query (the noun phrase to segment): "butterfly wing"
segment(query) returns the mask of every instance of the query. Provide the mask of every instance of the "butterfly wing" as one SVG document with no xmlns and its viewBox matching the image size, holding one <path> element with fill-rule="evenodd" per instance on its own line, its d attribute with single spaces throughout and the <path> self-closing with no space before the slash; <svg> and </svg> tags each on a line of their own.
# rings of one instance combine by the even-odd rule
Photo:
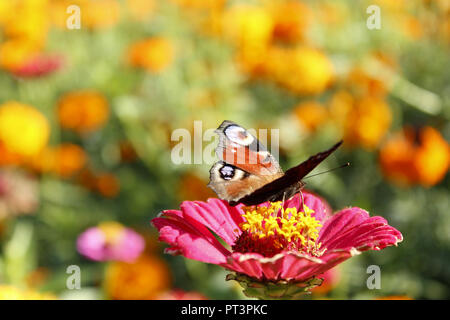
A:
<svg viewBox="0 0 450 320">
<path fill-rule="evenodd" d="M 231 121 L 224 121 L 216 131 L 219 135 L 219 144 L 215 151 L 220 160 L 213 165 L 210 171 L 210 182 L 208 186 L 215 191 L 220 198 L 229 201 L 235 201 L 251 193 L 266 184 L 278 178 L 284 174 L 276 160 L 259 141 L 244 128 Z"/>
<path fill-rule="evenodd" d="M 264 145 L 255 137 L 245 129 L 232 121 L 226 120 L 214 131 L 219 134 L 219 144 L 216 149 L 216 154 L 219 159 L 249 173 L 260 176 L 266 175 L 271 176 L 283 173 L 279 164 L 275 158 L 269 153 Z"/>
<path fill-rule="evenodd" d="M 312 156 L 300 164 L 286 171 L 284 175 L 264 185 L 253 192 L 237 200 L 229 202 L 233 206 L 242 203 L 248 206 L 251 205 L 255 205 L 267 201 L 280 201 L 284 198 L 287 199 L 299 191 L 304 185 L 301 180 L 339 147 L 342 143 L 342 140 L 329 149 Z"/>
</svg>

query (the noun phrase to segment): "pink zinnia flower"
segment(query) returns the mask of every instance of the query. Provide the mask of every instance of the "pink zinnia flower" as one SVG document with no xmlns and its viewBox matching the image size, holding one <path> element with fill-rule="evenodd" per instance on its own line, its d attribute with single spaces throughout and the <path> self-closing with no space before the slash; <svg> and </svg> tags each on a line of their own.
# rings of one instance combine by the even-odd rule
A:
<svg viewBox="0 0 450 320">
<path fill-rule="evenodd" d="M 35 56 L 27 61 L 21 66 L 16 70 L 15 69 L 14 74 L 20 77 L 25 77 L 30 78 L 44 76 L 48 74 L 52 73 L 60 69 L 63 63 L 62 57 L 55 55 L 48 55 L 40 54 Z"/>
<path fill-rule="evenodd" d="M 157 297 L 156 300 L 208 300 L 208 298 L 201 294 L 202 293 L 194 292 L 188 292 L 178 289 L 174 289 L 172 290 L 164 293 Z"/>
<path fill-rule="evenodd" d="M 160 232 L 159 239 L 171 245 L 165 252 L 175 255 L 180 254 L 188 258 L 218 265 L 235 272 L 226 278 L 238 281 L 244 288 L 244 292 L 249 296 L 267 298 L 296 298 L 305 293 L 308 289 L 321 283 L 316 277 L 351 257 L 367 250 L 379 250 L 403 241 L 401 233 L 389 225 L 385 219 L 379 216 L 371 217 L 365 210 L 355 207 L 344 209 L 330 216 L 329 207 L 323 199 L 304 191 L 302 204 L 299 194 L 284 202 L 264 203 L 258 206 L 246 207 L 240 205 L 231 208 L 226 201 L 210 198 L 207 202 L 195 201 L 186 201 L 181 204 L 181 210 L 165 210 L 151 222 Z M 220 237 L 227 245 L 218 241 L 211 231 Z"/>
<path fill-rule="evenodd" d="M 117 261 L 132 262 L 139 257 L 145 247 L 145 241 L 143 237 L 136 232 L 129 228 L 127 228 L 116 222 L 105 222 L 96 227 L 89 228 L 80 235 L 77 240 L 77 250 L 84 256 L 95 261 Z"/>
</svg>

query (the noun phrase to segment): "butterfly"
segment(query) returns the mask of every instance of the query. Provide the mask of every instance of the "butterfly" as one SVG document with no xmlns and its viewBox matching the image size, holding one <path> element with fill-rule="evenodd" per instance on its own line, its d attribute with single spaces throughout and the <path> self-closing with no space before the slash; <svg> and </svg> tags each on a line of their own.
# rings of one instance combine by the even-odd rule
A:
<svg viewBox="0 0 450 320">
<path fill-rule="evenodd" d="M 247 206 L 256 205 L 268 201 L 273 202 L 291 198 L 303 188 L 305 184 L 302 179 L 341 145 L 341 140 L 329 149 L 314 155 L 298 165 L 284 172 L 277 161 L 261 142 L 245 129 L 232 121 L 225 120 L 215 131 L 219 136 L 219 143 L 215 150 L 219 160 L 210 168 L 210 181 L 208 185 L 220 198 L 226 200 L 232 206 L 242 203 Z"/>
</svg>

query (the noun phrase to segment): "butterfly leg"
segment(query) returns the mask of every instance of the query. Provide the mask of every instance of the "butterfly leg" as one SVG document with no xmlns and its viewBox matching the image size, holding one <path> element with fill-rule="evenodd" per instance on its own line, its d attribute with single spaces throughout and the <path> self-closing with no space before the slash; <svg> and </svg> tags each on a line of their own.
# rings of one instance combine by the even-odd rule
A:
<svg viewBox="0 0 450 320">
<path fill-rule="evenodd" d="M 299 189 L 300 202 L 300 206 L 299 207 L 302 212 L 304 205 L 304 200 L 303 195 L 301 189 Z"/>
</svg>

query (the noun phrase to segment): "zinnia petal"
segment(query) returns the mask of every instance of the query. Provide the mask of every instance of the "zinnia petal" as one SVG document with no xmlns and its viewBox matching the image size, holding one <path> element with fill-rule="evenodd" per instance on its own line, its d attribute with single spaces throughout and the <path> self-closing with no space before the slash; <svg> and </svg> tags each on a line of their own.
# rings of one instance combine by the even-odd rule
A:
<svg viewBox="0 0 450 320">
<path fill-rule="evenodd" d="M 350 249 L 354 248 L 362 251 L 370 249 L 379 250 L 390 245 L 395 245 L 403 240 L 401 233 L 393 227 L 389 226 L 387 222 L 384 218 L 376 216 L 371 218 L 366 210 L 355 207 L 342 210 L 326 221 L 320 232 L 318 241 L 322 243 L 322 247 L 327 248 L 327 250 L 340 249 Z"/>
<path fill-rule="evenodd" d="M 205 227 L 201 228 L 197 228 L 189 222 L 174 214 L 165 212 L 162 216 L 152 220 L 153 225 L 160 231 L 159 241 L 164 241 L 172 246 L 166 250 L 167 253 L 174 254 L 180 254 L 188 258 L 204 262 L 216 264 L 224 263 L 226 260 L 226 256 L 229 255 L 229 251 L 219 243 Z"/>
<path fill-rule="evenodd" d="M 226 201 L 217 199 L 208 199 L 208 202 L 196 201 L 184 201 L 181 205 L 181 209 L 183 212 L 183 216 L 192 218 L 205 226 L 214 232 L 224 240 L 227 244 L 232 245 L 235 241 L 236 237 L 241 233 L 239 225 L 243 220 L 240 209 L 230 206 Z"/>
</svg>

